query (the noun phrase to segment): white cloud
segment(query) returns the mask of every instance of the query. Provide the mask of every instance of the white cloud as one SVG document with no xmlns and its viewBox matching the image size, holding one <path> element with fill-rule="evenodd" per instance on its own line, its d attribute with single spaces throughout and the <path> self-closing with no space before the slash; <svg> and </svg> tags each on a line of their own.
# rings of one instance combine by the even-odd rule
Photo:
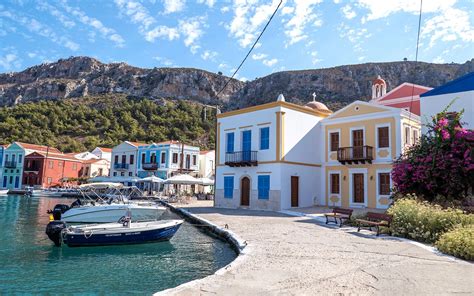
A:
<svg viewBox="0 0 474 296">
<path fill-rule="evenodd" d="M 167 14 L 178 12 L 183 10 L 185 6 L 185 0 L 163 0 L 164 10 L 165 8 L 164 13 Z"/>
<path fill-rule="evenodd" d="M 230 7 L 229 6 L 225 6 L 223 7 L 219 10 L 223 13 L 229 12 L 230 11 Z"/>
<path fill-rule="evenodd" d="M 285 26 L 285 33 L 289 39 L 289 45 L 296 43 L 305 39 L 309 36 L 306 34 L 305 29 L 308 24 L 312 24 L 314 27 L 318 27 L 322 25 L 322 21 L 319 16 L 314 10 L 316 5 L 322 2 L 322 0 L 294 0 L 294 12 L 292 16 Z"/>
<path fill-rule="evenodd" d="M 451 8 L 446 10 L 441 14 L 428 19 L 423 25 L 421 31 L 420 38 L 429 40 L 428 48 L 433 47 L 437 41 L 453 41 L 459 39 L 465 42 L 474 42 L 474 29 L 471 25 L 469 12 L 457 9 Z"/>
<path fill-rule="evenodd" d="M 125 41 L 114 29 L 107 27 L 99 20 L 95 18 L 87 16 L 84 12 L 77 7 L 72 7 L 67 5 L 67 4 L 64 0 L 62 3 L 64 9 L 69 13 L 74 16 L 82 23 L 86 25 L 90 26 L 99 32 L 104 38 L 108 39 L 113 42 L 114 42 L 117 47 L 123 47 L 125 42 Z"/>
<path fill-rule="evenodd" d="M 274 58 L 273 59 L 269 59 L 269 60 L 266 59 L 261 62 L 266 66 L 270 67 L 274 65 L 278 62 L 278 59 Z"/>
<path fill-rule="evenodd" d="M 204 60 L 208 60 L 215 61 L 215 57 L 219 54 L 216 53 L 218 52 L 206 50 L 201 54 L 201 58 Z"/>
<path fill-rule="evenodd" d="M 230 67 L 225 63 L 220 63 L 218 66 L 219 69 L 226 69 Z"/>
<path fill-rule="evenodd" d="M 54 43 L 72 50 L 75 51 L 79 49 L 79 45 L 68 38 L 64 36 L 59 36 L 48 26 L 40 22 L 33 18 L 17 15 L 12 12 L 4 10 L 5 11 L 0 11 L 0 17 L 4 17 L 9 19 L 20 24 L 30 31 L 49 40 Z"/>
<path fill-rule="evenodd" d="M 252 55 L 252 59 L 256 60 L 260 60 L 265 58 L 269 55 L 261 53 L 260 53 L 256 54 L 254 54 Z"/>
<path fill-rule="evenodd" d="M 367 58 L 365 56 L 361 56 L 359 57 L 358 58 L 359 63 L 360 62 L 365 60 Z"/>
<path fill-rule="evenodd" d="M 286 6 L 282 8 L 281 13 L 283 15 L 292 14 L 294 11 L 294 7 L 293 7 Z"/>
<path fill-rule="evenodd" d="M 342 38 L 347 38 L 350 42 L 354 44 L 353 47 L 356 52 L 363 52 L 362 47 L 364 40 L 369 38 L 373 35 L 365 28 L 354 28 L 343 23 L 338 27 L 338 31 L 340 32 L 339 36 Z"/>
<path fill-rule="evenodd" d="M 342 12 L 347 19 L 352 19 L 358 15 L 356 13 L 349 4 L 348 4 L 341 8 L 341 10 Z"/>
<path fill-rule="evenodd" d="M 12 53 L 9 53 L 3 56 L 0 56 L 0 67 L 1 67 L 5 70 L 9 70 L 13 68 L 17 68 L 21 66 L 20 60 L 18 58 L 16 54 Z"/>
<path fill-rule="evenodd" d="M 37 54 L 32 52 L 28 52 L 27 54 L 29 58 L 33 58 L 37 56 Z"/>
<path fill-rule="evenodd" d="M 202 35 L 204 33 L 202 29 L 201 29 L 204 18 L 198 17 L 194 17 L 196 18 L 191 18 L 184 21 L 182 20 L 179 21 L 179 29 L 181 33 L 185 36 L 184 42 L 185 46 L 189 47 L 195 44 L 195 43 Z"/>
<path fill-rule="evenodd" d="M 119 0 L 115 0 L 115 2 L 118 7 L 120 12 L 130 17 L 132 23 L 139 24 L 142 30 L 147 30 L 151 25 L 155 23 L 155 19 L 150 15 L 148 11 L 141 3 L 134 1 Z"/>
<path fill-rule="evenodd" d="M 66 16 L 54 6 L 51 5 L 45 2 L 40 1 L 42 2 L 38 2 L 38 7 L 37 5 L 38 10 L 43 11 L 49 12 L 52 15 L 61 23 L 67 28 L 71 28 L 75 26 L 75 22 Z"/>
<path fill-rule="evenodd" d="M 165 26 L 157 26 L 157 27 L 145 33 L 145 39 L 150 42 L 152 42 L 157 38 L 165 38 L 171 41 L 175 39 L 179 38 L 179 34 L 178 29 Z"/>
<path fill-rule="evenodd" d="M 207 6 L 212 8 L 214 5 L 216 1 L 214 0 L 197 0 L 198 3 L 207 5 Z"/>
<path fill-rule="evenodd" d="M 170 59 L 162 57 L 156 56 L 152 58 L 156 60 L 160 63 L 160 64 L 166 67 L 172 67 L 174 66 L 174 62 Z"/>
<path fill-rule="evenodd" d="M 310 53 L 313 66 L 314 65 L 315 65 L 322 61 L 323 60 L 319 58 L 318 53 L 317 51 L 314 51 L 310 52 Z"/>
<path fill-rule="evenodd" d="M 445 60 L 440 56 L 436 56 L 438 57 L 434 58 L 432 62 L 435 63 L 440 64 L 445 63 Z"/>
</svg>

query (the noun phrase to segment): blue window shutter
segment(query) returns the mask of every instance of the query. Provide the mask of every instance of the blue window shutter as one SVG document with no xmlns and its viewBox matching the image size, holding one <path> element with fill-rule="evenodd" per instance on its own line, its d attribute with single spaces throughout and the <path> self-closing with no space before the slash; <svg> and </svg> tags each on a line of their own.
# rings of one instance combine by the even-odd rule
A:
<svg viewBox="0 0 474 296">
<path fill-rule="evenodd" d="M 260 150 L 264 150 L 269 149 L 269 127 L 265 127 L 260 129 Z"/>
<path fill-rule="evenodd" d="M 233 191 L 234 177 L 232 176 L 225 176 L 224 179 L 224 198 L 232 198 L 233 196 Z"/>
<path fill-rule="evenodd" d="M 227 140 L 226 151 L 227 153 L 231 153 L 234 152 L 234 133 L 227 133 Z"/>
<path fill-rule="evenodd" d="M 270 180 L 270 176 L 268 175 L 262 175 L 258 176 L 258 198 L 261 199 L 269 199 Z"/>
</svg>

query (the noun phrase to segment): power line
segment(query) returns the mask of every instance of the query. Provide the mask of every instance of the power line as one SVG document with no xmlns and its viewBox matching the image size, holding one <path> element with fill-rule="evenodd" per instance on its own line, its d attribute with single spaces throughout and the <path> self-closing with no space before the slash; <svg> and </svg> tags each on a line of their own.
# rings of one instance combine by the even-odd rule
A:
<svg viewBox="0 0 474 296">
<path fill-rule="evenodd" d="M 416 65 L 418 60 L 419 44 L 420 34 L 421 28 L 422 10 L 422 6 L 423 0 L 420 0 L 420 5 L 419 20 L 418 24 L 417 41 L 416 47 L 415 64 L 415 71 L 416 69 Z M 409 122 L 411 121 L 412 107 L 414 95 L 414 92 L 415 84 L 412 83 L 412 91 L 410 105 Z"/>
<path fill-rule="evenodd" d="M 233 79 L 236 74 L 242 66 L 256 45 L 260 39 L 270 23 L 277 12 L 282 3 L 282 0 L 280 0 L 279 4 L 278 5 L 268 21 L 256 40 L 238 67 L 234 72 L 231 77 L 227 80 L 222 89 L 217 93 L 215 97 L 218 99 L 218 97 L 221 93 L 227 86 L 231 79 Z"/>
</svg>

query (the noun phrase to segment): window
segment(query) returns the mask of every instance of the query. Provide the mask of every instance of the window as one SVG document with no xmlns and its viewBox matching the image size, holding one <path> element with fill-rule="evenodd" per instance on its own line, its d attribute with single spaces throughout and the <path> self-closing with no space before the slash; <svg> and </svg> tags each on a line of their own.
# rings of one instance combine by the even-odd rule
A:
<svg viewBox="0 0 474 296">
<path fill-rule="evenodd" d="M 22 156 L 20 153 L 18 156 L 18 163 L 21 164 L 22 162 Z"/>
<path fill-rule="evenodd" d="M 270 176 L 268 175 L 261 175 L 259 176 L 258 177 L 258 199 L 269 199 L 270 180 Z"/>
<path fill-rule="evenodd" d="M 410 127 L 406 126 L 405 129 L 405 145 L 409 145 L 410 143 Z"/>
<path fill-rule="evenodd" d="M 132 176 L 132 172 L 129 172 L 129 176 Z"/>
<path fill-rule="evenodd" d="M 269 149 L 269 127 L 264 127 L 266 128 L 260 128 L 260 150 L 264 150 Z"/>
<path fill-rule="evenodd" d="M 47 183 L 48 185 L 52 184 L 52 178 L 50 177 L 47 178 Z"/>
<path fill-rule="evenodd" d="M 99 168 L 98 170 L 98 174 L 99 176 L 103 176 L 103 168 Z"/>
<path fill-rule="evenodd" d="M 227 153 L 231 153 L 234 152 L 234 134 L 233 132 L 231 133 L 227 133 L 226 136 L 226 151 Z"/>
<path fill-rule="evenodd" d="M 330 174 L 330 189 L 331 189 L 330 193 L 333 194 L 339 194 L 340 192 L 340 175 L 338 174 Z"/>
<path fill-rule="evenodd" d="M 9 180 L 9 184 L 13 184 L 13 176 L 10 176 Z"/>
<path fill-rule="evenodd" d="M 232 176 L 225 176 L 224 179 L 224 198 L 231 198 L 233 197 L 234 181 L 234 177 Z"/>
<path fill-rule="evenodd" d="M 173 159 L 172 160 L 173 164 L 177 164 L 178 162 L 178 153 L 173 153 Z"/>
<path fill-rule="evenodd" d="M 122 155 L 122 164 L 126 163 L 126 155 Z"/>
<path fill-rule="evenodd" d="M 413 132 L 413 137 L 412 142 L 414 145 L 417 141 L 418 143 L 418 137 L 419 139 L 418 134 L 418 130 L 414 129 Z"/>
<path fill-rule="evenodd" d="M 339 147 L 339 133 L 337 132 L 333 132 L 335 133 L 330 133 L 330 152 L 337 151 Z"/>
<path fill-rule="evenodd" d="M 134 155 L 130 155 L 129 158 L 130 161 L 129 162 L 132 166 L 134 163 Z"/>
<path fill-rule="evenodd" d="M 196 165 L 197 163 L 197 159 L 196 155 L 193 155 L 192 157 L 193 161 L 193 165 Z"/>
<path fill-rule="evenodd" d="M 379 195 L 390 195 L 390 173 L 379 173 Z"/>
<path fill-rule="evenodd" d="M 77 169 L 77 165 L 78 164 L 74 163 L 72 165 L 72 170 L 76 171 Z"/>
<path fill-rule="evenodd" d="M 8 162 L 9 158 L 9 156 L 7 153 L 5 156 L 5 162 Z"/>
<path fill-rule="evenodd" d="M 378 148 L 385 148 L 389 147 L 389 127 L 379 127 L 378 130 Z"/>
<path fill-rule="evenodd" d="M 63 166 L 63 161 L 58 161 L 58 166 L 61 167 Z"/>
<path fill-rule="evenodd" d="M 166 163 L 166 154 L 167 153 L 163 152 L 161 154 L 161 163 L 164 164 Z"/>
<path fill-rule="evenodd" d="M 49 161 L 48 162 L 48 168 L 53 169 L 54 162 L 51 160 Z"/>
<path fill-rule="evenodd" d="M 117 162 L 118 164 L 118 155 L 115 155 L 114 160 L 115 165 Z"/>
<path fill-rule="evenodd" d="M 121 175 L 122 177 L 126 175 L 125 174 L 124 172 L 121 172 Z"/>
<path fill-rule="evenodd" d="M 141 158 L 141 163 L 144 164 L 145 163 L 145 159 L 146 155 L 147 154 L 143 153 L 141 155 L 142 160 Z"/>
<path fill-rule="evenodd" d="M 151 155 L 150 162 L 152 163 L 156 163 L 157 162 L 156 159 L 156 153 L 152 153 Z"/>
<path fill-rule="evenodd" d="M 117 172 L 113 172 L 113 176 L 117 176 Z"/>
</svg>

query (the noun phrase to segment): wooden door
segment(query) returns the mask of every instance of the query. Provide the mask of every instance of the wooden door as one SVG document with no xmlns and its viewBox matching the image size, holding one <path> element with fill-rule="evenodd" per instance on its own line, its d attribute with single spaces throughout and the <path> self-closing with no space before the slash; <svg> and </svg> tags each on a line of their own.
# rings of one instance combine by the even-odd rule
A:
<svg viewBox="0 0 474 296">
<path fill-rule="evenodd" d="M 299 205 L 298 200 L 299 202 L 299 177 L 295 176 L 291 176 L 291 207 L 298 207 Z"/>
<path fill-rule="evenodd" d="M 354 174 L 353 175 L 353 202 L 356 203 L 364 203 L 364 174 L 358 173 Z"/>
<path fill-rule="evenodd" d="M 250 194 L 250 182 L 249 178 L 245 177 L 241 179 L 241 205 L 244 206 L 249 206 Z"/>
<path fill-rule="evenodd" d="M 363 130 L 361 129 L 359 130 L 353 130 L 352 133 L 352 138 L 353 154 L 353 158 L 362 158 L 363 156 L 363 147 L 364 143 L 363 138 Z"/>
</svg>

